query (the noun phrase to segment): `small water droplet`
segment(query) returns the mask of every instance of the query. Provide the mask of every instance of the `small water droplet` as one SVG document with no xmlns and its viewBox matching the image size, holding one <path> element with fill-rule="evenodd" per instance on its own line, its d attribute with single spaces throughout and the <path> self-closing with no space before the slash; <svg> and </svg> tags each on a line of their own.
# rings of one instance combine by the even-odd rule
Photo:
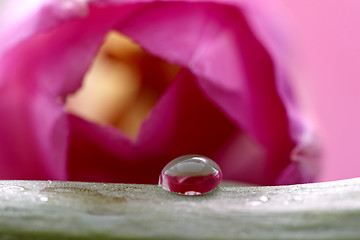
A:
<svg viewBox="0 0 360 240">
<path fill-rule="evenodd" d="M 52 184 L 54 182 L 50 180 L 46 181 L 49 183 L 47 184 Z"/>
<path fill-rule="evenodd" d="M 259 206 L 263 203 L 259 201 L 252 201 L 248 204 L 251 206 L 255 206 L 253 207 L 258 206 Z"/>
<path fill-rule="evenodd" d="M 40 201 L 47 202 L 48 201 L 48 197 L 44 196 L 40 196 Z"/>
<path fill-rule="evenodd" d="M 269 201 L 269 197 L 265 196 L 262 196 L 259 198 L 261 202 L 265 202 Z"/>
<path fill-rule="evenodd" d="M 187 195 L 199 195 L 210 191 L 216 188 L 220 184 L 222 177 L 222 173 L 219 166 L 215 162 L 208 158 L 203 156 L 197 155 L 187 155 L 176 158 L 165 166 L 160 175 L 159 180 L 159 185 L 164 189 L 169 191 Z"/>
</svg>

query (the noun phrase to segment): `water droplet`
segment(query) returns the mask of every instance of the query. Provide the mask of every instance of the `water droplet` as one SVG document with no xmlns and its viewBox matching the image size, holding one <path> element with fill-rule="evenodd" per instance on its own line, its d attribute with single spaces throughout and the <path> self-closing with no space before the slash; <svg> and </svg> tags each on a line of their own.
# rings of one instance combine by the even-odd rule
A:
<svg viewBox="0 0 360 240">
<path fill-rule="evenodd" d="M 210 191 L 216 188 L 220 184 L 222 177 L 222 173 L 219 166 L 215 162 L 208 158 L 203 156 L 197 155 L 187 155 L 176 158 L 165 166 L 161 173 L 159 180 L 159 185 L 164 189 L 169 191 L 187 195 L 199 195 Z"/>
<path fill-rule="evenodd" d="M 44 196 L 40 196 L 40 200 L 44 202 L 47 202 L 48 201 L 48 197 Z"/>
<path fill-rule="evenodd" d="M 258 206 L 259 206 L 263 203 L 259 201 L 250 201 L 252 202 L 248 203 L 250 206 L 255 206 L 253 207 Z"/>
<path fill-rule="evenodd" d="M 266 196 L 262 196 L 259 198 L 261 202 L 267 202 L 269 199 L 270 198 Z"/>
</svg>

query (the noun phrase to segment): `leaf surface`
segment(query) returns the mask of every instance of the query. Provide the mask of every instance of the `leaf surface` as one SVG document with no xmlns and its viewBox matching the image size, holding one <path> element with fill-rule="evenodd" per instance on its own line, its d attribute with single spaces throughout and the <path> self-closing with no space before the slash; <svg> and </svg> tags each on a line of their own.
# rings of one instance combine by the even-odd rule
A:
<svg viewBox="0 0 360 240">
<path fill-rule="evenodd" d="M 284 186 L 260 187 L 249 186 L 221 187 L 207 194 L 199 196 L 184 196 L 165 191 L 154 185 L 112 184 L 73 182 L 29 181 L 0 181 L 0 239 L 69 239 L 209 239 L 360 239 L 360 178 L 346 180 L 323 183 Z"/>
</svg>

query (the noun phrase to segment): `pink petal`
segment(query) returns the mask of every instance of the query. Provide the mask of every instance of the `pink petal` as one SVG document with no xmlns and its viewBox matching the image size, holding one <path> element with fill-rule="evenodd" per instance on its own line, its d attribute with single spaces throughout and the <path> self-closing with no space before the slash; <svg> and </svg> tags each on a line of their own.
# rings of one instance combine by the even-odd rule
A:
<svg viewBox="0 0 360 240">
<path fill-rule="evenodd" d="M 120 24 L 119 30 L 129 35 L 154 54 L 189 67 L 198 77 L 199 83 L 208 97 L 234 121 L 259 143 L 265 152 L 266 161 L 262 163 L 266 169 L 256 181 L 262 183 L 291 183 L 312 181 L 319 168 L 314 161 L 318 160 L 318 150 L 313 155 L 317 157 L 302 158 L 302 162 L 291 158 L 293 149 L 298 151 L 300 147 L 313 149 L 317 147 L 314 139 L 309 140 L 304 138 L 311 133 L 301 116 L 295 100 L 296 96 L 291 90 L 292 61 L 288 51 L 288 47 L 283 45 L 280 26 L 277 29 L 274 21 L 279 17 L 270 15 L 264 10 L 264 6 L 247 2 L 240 11 L 238 8 L 213 4 L 191 4 L 191 7 L 183 3 L 161 4 L 148 8 L 140 15 L 135 15 L 127 21 L 125 25 Z M 293 174 L 287 174 L 278 181 L 276 179 L 290 163 Z M 246 180 L 239 172 L 236 177 L 232 174 L 231 178 Z M 249 161 L 232 156 L 233 161 Z M 145 29 L 141 27 L 144 22 L 148 23 Z M 174 37 L 181 31 L 181 38 Z M 303 173 L 312 168 L 311 174 Z M 243 11 L 248 19 L 244 19 Z M 252 163 L 258 165 L 258 162 Z"/>
<path fill-rule="evenodd" d="M 70 174 L 72 180 L 118 182 L 147 183 L 157 183 L 160 171 L 169 160 L 188 153 L 196 153 L 206 155 L 212 155 L 220 149 L 225 141 L 236 132 L 236 126 L 232 123 L 211 103 L 205 97 L 196 84 L 191 74 L 184 70 L 177 78 L 171 87 L 162 98 L 154 110 L 150 118 L 143 126 L 141 134 L 136 142 L 131 142 L 112 128 L 103 128 L 74 117 L 71 120 L 73 130 L 71 137 L 70 162 Z"/>
<path fill-rule="evenodd" d="M 178 154 L 199 153 L 217 156 L 217 161 L 226 169 L 224 176 L 233 179 L 266 184 L 312 181 L 317 168 L 308 171 L 316 159 L 312 157 L 290 158 L 312 145 L 312 138 L 304 145 L 305 137 L 311 133 L 300 116 L 290 84 L 292 74 L 287 52 L 282 43 L 283 36 L 277 13 L 271 14 L 270 4 L 265 1 L 222 1 L 206 2 L 184 1 L 96 1 L 64 0 L 60 1 L 45 1 L 40 5 L 34 5 L 36 10 L 26 15 L 25 21 L 15 21 L 15 32 L 7 28 L 1 38 L 0 57 L 0 91 L 6 93 L 0 110 L 2 115 L 9 111 L 12 118 L 25 117 L 25 122 L 11 122 L 4 120 L 0 134 L 1 139 L 10 138 L 9 147 L 0 151 L 1 160 L 8 169 L 0 171 L 0 176 L 20 178 L 24 176 L 37 178 L 50 176 L 65 179 L 68 160 L 71 179 L 134 182 L 152 182 L 162 166 Z M 84 75 L 106 32 L 114 28 L 128 35 L 153 54 L 188 68 L 193 74 L 182 75 L 157 106 L 150 119 L 146 122 L 136 143 L 132 143 L 116 131 L 91 124 L 72 116 L 66 122 L 65 114 L 56 102 L 80 87 Z M 27 154 L 19 154 L 17 138 L 24 140 L 24 145 L 35 146 L 26 149 Z M 28 163 L 38 166 L 40 170 L 32 172 L 28 169 L 14 173 L 15 168 L 23 169 Z M 223 149 L 233 149 L 244 144 L 249 147 L 230 155 Z M 66 144 L 67 124 L 71 124 L 70 145 Z M 48 141 L 53 133 L 58 142 Z M 241 166 L 240 171 L 231 171 L 233 166 Z M 207 126 L 210 115 L 214 125 Z M 14 101 L 15 107 L 8 104 L 8 99 Z M 69 146 L 69 160 L 66 155 L 66 146 Z M 194 116 L 194 120 L 190 118 L 182 119 L 188 116 Z M 10 130 L 21 129 L 17 133 Z"/>
<path fill-rule="evenodd" d="M 66 180 L 68 174 L 67 167 L 68 135 L 69 129 L 66 117 L 59 102 L 69 93 L 80 87 L 83 76 L 87 70 L 108 28 L 105 21 L 105 26 L 96 18 L 80 18 L 65 24 L 70 16 L 62 11 L 61 7 L 56 4 L 52 5 L 44 1 L 44 5 L 35 5 L 36 10 L 29 18 L 25 18 L 26 22 L 21 22 L 13 27 L 22 34 L 11 39 L 12 31 L 5 32 L 1 37 L 0 52 L 0 82 L 1 104 L 0 113 L 2 117 L 0 121 L 1 128 L 0 137 L 4 143 L 0 149 L 1 163 L 0 178 L 51 179 Z M 107 13 L 103 11 L 97 18 L 106 19 Z M 97 28 L 82 27 L 99 24 Z M 17 48 L 10 48 L 15 44 Z M 108 16 L 109 22 L 113 21 Z"/>
<path fill-rule="evenodd" d="M 15 78 L 13 82 L 9 82 L 6 86 L 2 86 L 0 92 L 1 96 L 0 107 L 1 116 L 0 125 L 0 154 L 1 164 L 0 179 L 52 179 L 63 180 L 67 179 L 67 171 L 64 159 L 66 158 L 67 138 L 68 131 L 66 119 L 59 104 L 57 104 L 48 96 L 34 92 L 30 92 L 22 86 L 17 85 Z"/>
</svg>

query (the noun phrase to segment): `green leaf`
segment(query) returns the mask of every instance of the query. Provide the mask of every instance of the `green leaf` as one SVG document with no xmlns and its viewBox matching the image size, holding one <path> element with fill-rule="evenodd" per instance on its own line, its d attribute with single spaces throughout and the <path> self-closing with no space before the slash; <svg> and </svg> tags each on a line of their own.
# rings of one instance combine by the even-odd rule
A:
<svg viewBox="0 0 360 240">
<path fill-rule="evenodd" d="M 162 190 L 160 186 L 150 185 L 108 184 L 99 183 L 20 181 L 0 181 L 0 239 L 167 239 L 356 239 L 360 239 L 360 178 L 333 182 L 287 186 L 265 187 L 242 186 L 232 187 L 221 187 L 207 194 L 199 196 L 184 196 Z"/>
</svg>

